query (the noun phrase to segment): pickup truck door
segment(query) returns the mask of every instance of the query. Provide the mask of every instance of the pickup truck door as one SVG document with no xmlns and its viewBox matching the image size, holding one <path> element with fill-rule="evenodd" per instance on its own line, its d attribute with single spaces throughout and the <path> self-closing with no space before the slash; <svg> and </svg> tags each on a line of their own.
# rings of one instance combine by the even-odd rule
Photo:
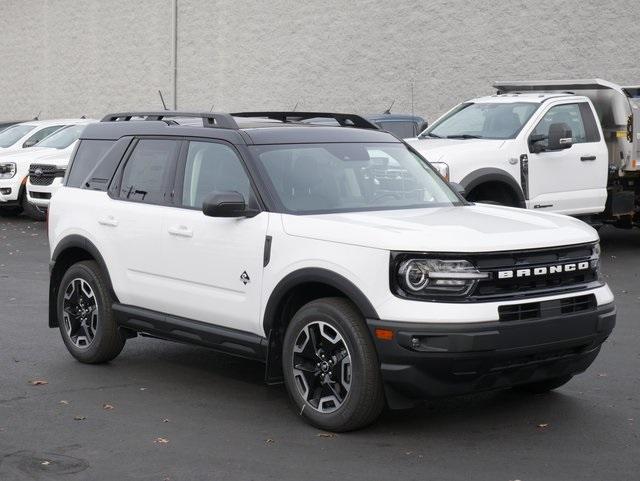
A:
<svg viewBox="0 0 640 481">
<path fill-rule="evenodd" d="M 527 204 L 528 208 L 543 210 L 572 215 L 600 213 L 604 210 L 607 196 L 608 152 L 595 112 L 591 104 L 586 100 L 551 104 L 535 121 L 527 137 L 529 146 L 528 161 L 528 175 L 529 193 Z M 552 151 L 546 150 L 536 153 L 531 142 L 533 136 L 548 136 L 550 126 L 555 123 L 564 123 L 571 129 L 573 142 L 570 148 Z M 545 140 L 536 143 L 542 147 L 546 147 Z"/>
</svg>

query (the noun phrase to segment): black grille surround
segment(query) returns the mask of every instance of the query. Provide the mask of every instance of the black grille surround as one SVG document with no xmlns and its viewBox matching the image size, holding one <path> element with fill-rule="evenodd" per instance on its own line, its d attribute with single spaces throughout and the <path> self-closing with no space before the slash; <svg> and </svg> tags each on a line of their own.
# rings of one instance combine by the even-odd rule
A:
<svg viewBox="0 0 640 481">
<path fill-rule="evenodd" d="M 491 252 L 487 253 L 460 253 L 390 252 L 390 287 L 393 294 L 400 298 L 424 301 L 453 303 L 476 302 L 488 302 L 523 299 L 548 295 L 583 291 L 604 285 L 599 274 L 599 262 L 595 253 L 596 242 L 585 244 L 529 250 Z M 407 259 L 430 258 L 470 261 L 479 271 L 488 273 L 488 278 L 476 281 L 467 294 L 461 297 L 446 295 L 420 294 L 406 292 L 398 281 L 397 275 L 400 264 Z M 588 269 L 549 274 L 533 275 L 534 269 L 570 264 L 586 263 L 590 264 Z M 497 276 L 499 271 L 514 271 L 514 277 L 501 279 Z M 530 269 L 532 275 L 517 277 L 515 271 Z"/>
<path fill-rule="evenodd" d="M 65 173 L 65 169 L 60 169 L 54 165 L 38 164 L 32 164 L 29 169 L 29 179 L 32 185 L 38 185 L 42 186 L 51 185 L 56 177 L 64 177 Z"/>
</svg>

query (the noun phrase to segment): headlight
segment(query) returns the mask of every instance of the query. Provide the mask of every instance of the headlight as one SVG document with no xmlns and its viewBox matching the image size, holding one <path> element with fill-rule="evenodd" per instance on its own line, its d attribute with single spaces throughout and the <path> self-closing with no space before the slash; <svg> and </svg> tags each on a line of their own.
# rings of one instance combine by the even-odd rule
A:
<svg viewBox="0 0 640 481">
<path fill-rule="evenodd" d="M 0 163 L 0 179 L 9 179 L 14 177 L 16 173 L 16 164 L 14 163 Z"/>
<path fill-rule="evenodd" d="M 471 289 L 479 280 L 488 278 L 489 274 L 485 272 L 481 272 L 470 262 L 466 260 L 446 260 L 442 259 L 410 258 L 399 263 L 397 269 L 397 286 L 407 297 L 456 296 L 463 296 L 469 293 Z"/>
<path fill-rule="evenodd" d="M 448 182 L 449 178 L 449 168 L 448 164 L 441 162 L 435 162 L 430 164 L 440 173 L 441 177 L 442 175 Z"/>
</svg>

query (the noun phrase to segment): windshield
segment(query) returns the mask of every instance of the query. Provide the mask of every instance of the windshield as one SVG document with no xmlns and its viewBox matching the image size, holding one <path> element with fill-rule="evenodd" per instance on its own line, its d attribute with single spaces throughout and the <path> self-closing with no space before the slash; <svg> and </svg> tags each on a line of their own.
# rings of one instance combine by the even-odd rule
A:
<svg viewBox="0 0 640 481">
<path fill-rule="evenodd" d="M 258 159 L 285 210 L 292 213 L 312 213 L 435 207 L 458 205 L 463 203 L 451 189 L 425 161 L 402 144 L 392 143 L 373 144 L 355 143 L 333 143 L 329 144 L 306 144 L 255 146 L 251 148 Z"/>
<path fill-rule="evenodd" d="M 1 132 L 0 133 L 0 148 L 6 148 L 11 146 L 14 144 L 30 131 L 35 128 L 33 125 L 27 125 L 21 124 L 9 127 Z"/>
<path fill-rule="evenodd" d="M 468 103 L 462 104 L 447 116 L 422 133 L 419 137 L 454 138 L 466 139 L 471 138 L 498 139 L 508 139 L 515 138 L 524 125 L 538 108 L 539 104 L 527 102 L 515 102 L 511 103 Z"/>
<path fill-rule="evenodd" d="M 73 125 L 65 127 L 49 135 L 37 144 L 38 147 L 43 147 L 61 149 L 67 148 L 69 146 L 78 139 L 80 135 L 86 126 L 85 123 L 81 125 Z"/>
</svg>

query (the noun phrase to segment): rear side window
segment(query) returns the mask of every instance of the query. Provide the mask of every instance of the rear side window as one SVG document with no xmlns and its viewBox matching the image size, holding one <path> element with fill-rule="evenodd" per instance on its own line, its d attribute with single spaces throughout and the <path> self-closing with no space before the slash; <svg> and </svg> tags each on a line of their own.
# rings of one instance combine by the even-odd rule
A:
<svg viewBox="0 0 640 481">
<path fill-rule="evenodd" d="M 408 121 L 381 121 L 377 124 L 383 129 L 393 134 L 402 139 L 403 138 L 415 137 L 417 133 L 417 127 L 416 123 Z"/>
<path fill-rule="evenodd" d="M 175 172 L 175 165 L 181 141 L 174 140 L 142 139 L 136 145 L 124 168 L 120 185 L 119 198 L 125 200 L 156 204 L 169 203 Z"/>
<path fill-rule="evenodd" d="M 68 172 L 68 177 L 66 182 L 66 186 L 80 188 L 83 184 L 87 177 L 97 164 L 102 157 L 113 144 L 114 140 L 82 140 L 79 145 Z"/>
</svg>

